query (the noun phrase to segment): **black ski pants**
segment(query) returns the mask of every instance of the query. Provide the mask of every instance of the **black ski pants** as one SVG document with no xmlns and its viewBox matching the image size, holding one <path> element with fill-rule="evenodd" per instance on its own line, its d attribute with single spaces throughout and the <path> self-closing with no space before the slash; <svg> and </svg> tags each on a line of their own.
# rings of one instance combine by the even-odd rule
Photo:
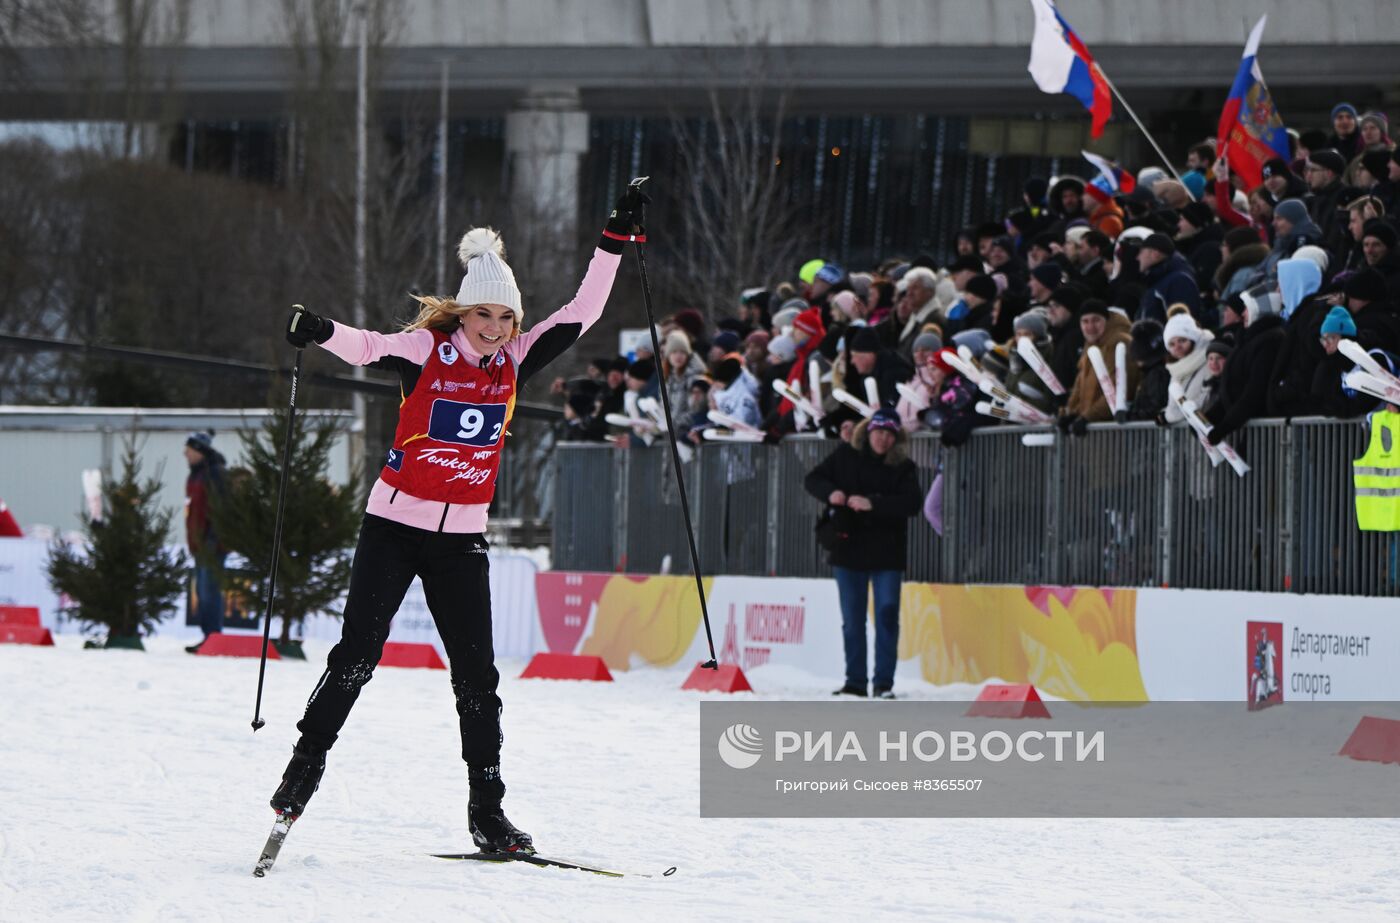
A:
<svg viewBox="0 0 1400 923">
<path fill-rule="evenodd" d="M 505 792 L 498 767 L 502 740 L 500 718 L 502 703 L 497 694 L 499 675 L 494 664 L 487 542 L 481 533 L 433 533 L 366 513 L 353 560 L 341 638 L 329 654 L 327 667 L 311 696 L 298 727 L 305 747 L 327 751 L 334 743 L 362 687 L 369 681 L 381 656 L 394 617 L 415 575 L 421 578 L 426 600 L 447 653 L 460 726 L 463 759 L 467 762 L 473 798 L 487 802 L 498 801 Z"/>
</svg>

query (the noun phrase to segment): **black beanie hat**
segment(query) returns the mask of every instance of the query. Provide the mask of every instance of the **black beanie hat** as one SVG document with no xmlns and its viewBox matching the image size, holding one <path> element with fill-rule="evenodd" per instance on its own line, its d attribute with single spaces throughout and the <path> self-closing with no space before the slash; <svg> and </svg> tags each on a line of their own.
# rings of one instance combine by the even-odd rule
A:
<svg viewBox="0 0 1400 923">
<path fill-rule="evenodd" d="M 1384 149 L 1366 150 L 1361 156 L 1361 161 L 1366 170 L 1379 181 L 1385 181 L 1388 176 L 1388 164 L 1391 158 L 1391 152 Z"/>
<path fill-rule="evenodd" d="M 1299 145 L 1306 148 L 1310 151 L 1316 150 L 1325 147 L 1327 142 L 1327 136 L 1326 132 L 1316 129 L 1310 129 L 1301 132 L 1298 141 Z"/>
<path fill-rule="evenodd" d="M 605 367 L 606 371 L 616 371 L 626 373 L 629 366 L 628 360 L 624 357 L 618 356 Z"/>
<path fill-rule="evenodd" d="M 878 353 L 880 349 L 880 341 L 874 330 L 868 327 L 859 327 L 851 336 L 848 348 L 850 352 Z"/>
<path fill-rule="evenodd" d="M 1023 186 L 1023 191 L 1025 195 L 1032 203 L 1039 204 L 1044 202 L 1048 188 L 1048 180 L 1042 177 L 1035 176 L 1028 179 Z"/>
<path fill-rule="evenodd" d="M 1214 222 L 1215 216 L 1210 207 L 1203 201 L 1193 201 L 1185 206 L 1180 213 L 1192 226 L 1198 229 L 1203 229 Z"/>
<path fill-rule="evenodd" d="M 1083 300 L 1078 313 L 1081 316 L 1088 314 L 1096 314 L 1108 317 L 1108 306 L 1103 300 L 1096 298 L 1088 298 Z"/>
<path fill-rule="evenodd" d="M 1339 176 L 1346 171 L 1346 159 L 1338 152 L 1330 147 L 1317 151 L 1312 151 L 1308 159 L 1309 163 L 1326 169 Z"/>
<path fill-rule="evenodd" d="M 1397 233 L 1393 226 L 1381 219 L 1373 218 L 1366 221 L 1363 226 L 1362 239 L 1369 237 L 1374 237 L 1381 241 L 1389 250 L 1395 250 L 1397 246 Z"/>
<path fill-rule="evenodd" d="M 655 373 L 655 362 L 649 358 L 644 358 L 631 363 L 627 368 L 627 376 L 642 381 L 649 381 Z"/>
<path fill-rule="evenodd" d="M 1228 358 L 1233 352 L 1233 346 L 1227 341 L 1223 339 L 1213 339 L 1206 349 L 1206 355 L 1216 354 Z"/>
<path fill-rule="evenodd" d="M 1141 249 L 1149 249 L 1157 251 L 1169 256 L 1176 252 L 1176 248 L 1170 237 L 1160 232 L 1156 232 L 1151 234 L 1142 241 Z"/>
<path fill-rule="evenodd" d="M 1344 293 L 1347 298 L 1353 298 L 1368 302 L 1384 301 L 1388 294 L 1384 278 L 1376 269 L 1369 268 L 1353 274 L 1347 278 L 1344 287 Z"/>
<path fill-rule="evenodd" d="M 730 356 L 719 360 L 711 365 L 710 372 L 713 379 L 722 386 L 726 387 L 733 383 L 741 374 L 742 366 L 738 359 Z"/>
<path fill-rule="evenodd" d="M 970 255 L 957 257 L 948 268 L 950 273 L 954 273 L 962 271 L 969 271 L 980 274 L 984 271 L 983 263 L 979 257 Z"/>
<path fill-rule="evenodd" d="M 1145 363 L 1166 354 L 1162 324 L 1153 319 L 1143 319 L 1133 324 L 1131 331 L 1131 340 L 1129 351 L 1133 359 L 1141 363 Z"/>
<path fill-rule="evenodd" d="M 576 392 L 569 395 L 566 402 L 574 411 L 577 416 L 581 418 L 590 416 L 592 414 L 594 405 L 594 399 L 588 395 L 580 392 Z"/>
<path fill-rule="evenodd" d="M 1289 176 L 1291 172 L 1288 162 L 1282 158 L 1275 157 L 1267 161 L 1263 166 L 1261 170 L 1261 175 L 1262 179 L 1268 179 L 1274 176 Z"/>
<path fill-rule="evenodd" d="M 990 277 L 985 275 L 977 275 L 968 280 L 964 288 L 966 293 L 974 295 L 989 303 L 996 298 L 997 292 L 996 282 Z"/>
<path fill-rule="evenodd" d="M 1062 285 L 1054 290 L 1051 295 L 1050 301 L 1058 304 L 1073 313 L 1078 312 L 1086 297 L 1082 289 L 1076 285 Z"/>
</svg>

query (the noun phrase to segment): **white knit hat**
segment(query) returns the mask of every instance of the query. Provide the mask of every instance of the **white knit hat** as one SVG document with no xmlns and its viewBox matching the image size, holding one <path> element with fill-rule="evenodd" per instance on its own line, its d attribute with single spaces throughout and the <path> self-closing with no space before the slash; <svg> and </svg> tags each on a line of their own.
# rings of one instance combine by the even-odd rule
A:
<svg viewBox="0 0 1400 923">
<path fill-rule="evenodd" d="M 1196 323 L 1189 312 L 1182 312 L 1173 315 L 1167 319 L 1163 332 L 1164 340 L 1168 341 L 1174 338 L 1185 338 L 1197 343 L 1201 342 L 1206 335 Z"/>
<path fill-rule="evenodd" d="M 479 227 L 469 230 L 463 237 L 458 248 L 459 259 L 466 270 L 455 300 L 459 305 L 498 304 L 509 307 L 514 313 L 517 324 L 522 323 L 523 315 L 520 293 L 512 271 L 504 260 L 504 245 L 498 232 L 491 228 Z"/>
</svg>

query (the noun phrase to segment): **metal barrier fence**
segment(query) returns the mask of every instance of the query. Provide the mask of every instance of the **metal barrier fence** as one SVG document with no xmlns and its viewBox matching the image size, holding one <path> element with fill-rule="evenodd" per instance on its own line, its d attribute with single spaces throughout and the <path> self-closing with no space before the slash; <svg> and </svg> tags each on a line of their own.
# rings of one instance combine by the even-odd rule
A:
<svg viewBox="0 0 1400 923">
<path fill-rule="evenodd" d="M 1192 432 L 1183 427 L 1161 428 L 1149 423 L 1092 426 L 1083 438 L 1064 438 L 1043 427 L 997 427 L 976 431 L 963 447 L 943 448 L 934 434 L 917 434 L 910 445 L 926 493 L 940 465 L 943 475 L 942 538 L 919 516 L 911 520 L 906 579 L 929 582 L 1176 587 L 1394 596 L 1400 588 L 1400 544 L 1388 533 L 1360 532 L 1356 526 L 1350 461 L 1364 452 L 1365 430 L 1359 421 L 1308 419 L 1252 422 L 1233 441 L 1253 470 L 1241 479 L 1225 464 L 1213 469 Z M 684 468 L 703 571 L 708 574 L 814 577 L 831 575 L 811 532 L 820 504 L 803 489 L 805 474 L 836 446 L 831 440 L 799 435 L 776 445 L 706 444 Z M 663 445 L 625 451 L 598 445 L 560 444 L 555 451 L 553 565 L 558 569 L 655 573 L 690 573 L 690 563 L 669 452 Z"/>
</svg>

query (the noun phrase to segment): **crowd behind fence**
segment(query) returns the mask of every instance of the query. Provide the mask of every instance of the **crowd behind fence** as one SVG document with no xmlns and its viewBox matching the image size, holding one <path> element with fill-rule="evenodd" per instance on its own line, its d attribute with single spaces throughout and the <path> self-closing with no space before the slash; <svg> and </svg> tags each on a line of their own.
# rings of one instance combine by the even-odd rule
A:
<svg viewBox="0 0 1400 923">
<path fill-rule="evenodd" d="M 1350 461 L 1364 452 L 1365 429 L 1359 422 L 1306 418 L 1250 423 L 1237 444 L 1253 470 L 1242 479 L 1224 465 L 1214 469 L 1189 429 L 1141 424 L 1093 426 L 1083 439 L 1057 438 L 1044 445 L 1024 445 L 1022 436 L 1051 433 L 1049 428 L 1002 427 L 979 430 L 961 447 L 941 447 L 935 434 L 915 434 L 910 445 L 926 492 L 940 464 L 944 475 L 942 537 L 920 516 L 911 522 L 906 578 L 915 581 L 1033 585 L 1154 586 L 1381 596 L 1394 594 L 1400 574 L 1400 546 L 1390 534 L 1357 530 Z M 696 525 L 702 572 L 706 574 L 823 577 L 832 575 L 812 534 L 820 504 L 803 489 L 804 474 L 837 445 L 834 440 L 799 435 L 777 444 L 704 444 L 683 470 Z M 556 569 L 632 573 L 690 572 L 683 522 L 668 450 L 662 445 L 624 451 L 605 444 L 563 443 L 554 453 L 553 565 Z"/>
</svg>

